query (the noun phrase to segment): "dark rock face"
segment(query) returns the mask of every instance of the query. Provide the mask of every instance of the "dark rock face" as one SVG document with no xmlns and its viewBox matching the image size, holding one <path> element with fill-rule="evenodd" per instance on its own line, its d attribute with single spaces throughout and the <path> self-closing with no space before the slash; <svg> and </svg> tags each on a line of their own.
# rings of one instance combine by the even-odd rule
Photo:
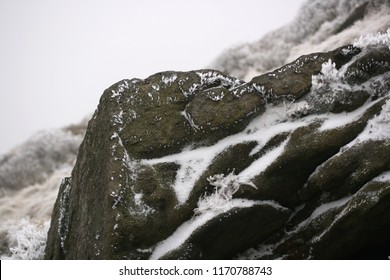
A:
<svg viewBox="0 0 390 280">
<path fill-rule="evenodd" d="M 263 87 L 265 92 L 279 96 L 286 96 L 290 95 L 295 98 L 299 98 L 308 93 L 311 88 L 311 76 L 320 73 L 322 64 L 330 59 L 336 64 L 336 68 L 339 68 L 347 62 L 354 56 L 360 52 L 360 50 L 351 46 L 344 46 L 327 53 L 316 53 L 302 56 L 293 62 L 282 67 L 274 71 L 254 78 L 251 82 L 261 87 Z"/>
<path fill-rule="evenodd" d="M 89 125 L 70 179 L 63 180 L 54 210 L 46 250 L 46 259 L 147 259 L 152 258 L 177 259 L 282 258 L 298 259 L 307 258 L 321 259 L 366 257 L 370 248 L 390 246 L 389 232 L 390 188 L 390 103 L 389 98 L 390 82 L 388 47 L 375 45 L 361 48 L 345 46 L 330 52 L 307 55 L 275 71 L 255 78 L 247 83 L 213 70 L 158 73 L 144 80 L 123 80 L 106 90 Z M 373 60 L 381 69 L 367 67 Z"/>
</svg>

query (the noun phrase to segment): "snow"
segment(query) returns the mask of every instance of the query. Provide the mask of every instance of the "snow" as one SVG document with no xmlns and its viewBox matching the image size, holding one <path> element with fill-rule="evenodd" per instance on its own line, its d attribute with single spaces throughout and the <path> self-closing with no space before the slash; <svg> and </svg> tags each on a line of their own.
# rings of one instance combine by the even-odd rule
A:
<svg viewBox="0 0 390 280">
<path fill-rule="evenodd" d="M 235 175 L 234 176 L 234 171 L 225 176 L 224 174 L 217 174 L 208 178 L 209 184 L 215 187 L 215 192 L 208 196 L 201 197 L 198 202 L 197 207 L 194 211 L 195 214 L 200 214 L 205 212 L 208 210 L 217 210 L 225 207 L 225 204 L 233 199 L 233 195 L 237 192 L 242 185 L 247 185 L 257 189 L 255 185 L 251 183 L 245 183 L 241 182 L 239 176 Z"/>
<path fill-rule="evenodd" d="M 376 204 L 379 200 L 380 195 L 388 191 L 388 187 L 383 188 L 376 192 L 366 190 L 370 187 L 370 182 L 366 183 L 359 191 L 350 197 L 346 198 L 344 202 L 342 199 L 335 203 L 343 207 L 341 211 L 337 214 L 332 222 L 329 227 L 328 227 L 323 231 L 312 238 L 311 242 L 315 243 L 325 236 L 328 232 L 332 230 L 333 226 L 343 219 L 351 213 L 355 211 L 361 204 L 365 204 L 366 209 L 371 207 Z M 387 180 L 388 173 L 390 172 L 386 172 L 382 174 Z M 379 176 L 375 178 L 374 177 L 373 181 L 379 181 L 381 177 Z"/>
<path fill-rule="evenodd" d="M 38 260 L 44 258 L 44 252 L 46 245 L 47 233 L 49 229 L 50 225 L 50 221 L 46 221 L 45 223 L 41 224 L 35 222 L 29 219 L 23 218 L 19 223 L 19 225 L 12 227 L 8 228 L 8 233 L 11 240 L 11 244 L 10 250 L 11 254 L 10 256 L 2 255 L 0 259 L 4 260 L 8 259 L 21 260 Z"/>
<path fill-rule="evenodd" d="M 54 130 L 42 131 L 35 134 L 27 141 L 23 144 L 15 148 L 6 155 L 0 158 L 0 193 L 7 189 L 12 191 L 21 189 L 28 186 L 44 180 L 48 178 L 54 173 L 62 168 L 67 167 L 74 164 L 77 152 L 83 138 L 83 135 L 75 135 L 64 129 L 52 129 Z"/>
<path fill-rule="evenodd" d="M 288 119 L 292 120 L 293 119 L 297 118 L 302 117 L 309 114 L 311 108 L 307 101 L 302 101 L 298 102 L 293 102 L 290 104 L 286 105 L 287 110 L 286 114 Z"/>
<path fill-rule="evenodd" d="M 30 139 L 25 145 L 18 147 L 5 157 L 0 158 L 0 184 L 1 188 L 0 205 L 0 234 L 7 236 L 4 241 L 10 243 L 11 255 L 0 258 L 25 259 L 42 259 L 52 206 L 55 200 L 60 178 L 69 176 L 82 136 L 76 136 L 61 129 L 39 133 Z M 316 51 L 324 51 L 355 41 L 353 45 L 364 50 L 381 45 L 390 47 L 390 30 L 388 26 L 390 15 L 385 7 L 383 11 L 366 13 L 365 18 L 338 34 L 333 33 L 349 12 L 362 1 L 336 0 L 326 1 L 308 1 L 292 24 L 267 35 L 264 40 L 232 50 L 225 55 L 226 60 L 230 67 L 227 72 L 236 76 L 249 78 L 262 72 L 282 65 L 303 54 Z M 324 121 L 318 131 L 324 131 L 344 126 L 360 118 L 368 108 L 384 100 L 382 95 L 377 101 L 366 104 L 353 112 L 336 114 L 330 113 L 306 116 L 314 106 L 307 100 L 293 103 L 287 106 L 277 105 L 268 105 L 265 113 L 254 119 L 243 132 L 225 138 L 210 147 L 187 148 L 180 153 L 160 158 L 141 161 L 151 165 L 164 162 L 174 162 L 180 165 L 173 187 L 180 205 L 186 202 L 196 182 L 207 169 L 217 155 L 237 143 L 258 142 L 249 155 L 255 156 L 272 137 L 284 132 L 288 132 L 307 125 L 316 120 Z M 263 202 L 238 199 L 233 199 L 234 192 L 243 185 L 248 184 L 282 154 L 289 141 L 288 138 L 236 175 L 232 174 L 224 175 L 218 174 L 208 180 L 215 188 L 215 193 L 207 197 L 201 197 L 196 211 L 197 215 L 177 229 L 175 233 L 157 246 L 151 258 L 159 258 L 169 251 L 183 244 L 193 231 L 214 217 L 235 207 L 250 207 L 256 204 L 267 203 L 279 206 L 270 202 Z M 368 121 L 367 125 L 357 138 L 345 147 L 369 140 L 385 140 L 390 138 L 390 100 L 387 100 L 379 114 Z M 112 121 L 117 131 L 112 134 L 112 151 L 120 153 L 118 159 L 131 174 L 131 179 L 135 180 L 136 161 L 129 156 L 123 146 L 119 135 L 126 116 L 126 121 L 138 118 L 139 114 L 133 110 L 125 112 L 120 109 L 113 117 Z M 312 94 L 328 85 L 333 89 L 339 87 L 348 87 L 343 81 L 343 74 L 350 63 L 337 70 L 332 60 L 322 64 L 321 74 L 312 77 Z M 232 93 L 239 97 L 244 82 L 238 79 L 227 77 L 216 71 L 205 72 L 197 71 L 201 83 L 195 83 L 182 93 L 186 96 L 192 95 L 203 84 L 211 85 L 218 82 L 224 86 L 232 89 Z M 301 226 L 338 207 L 346 207 L 336 218 L 335 222 L 348 214 L 348 207 L 352 207 L 353 196 L 325 203 L 316 208 L 308 219 L 303 222 Z M 155 211 L 143 202 L 144 195 L 133 191 L 135 208 L 127 210 L 138 215 L 147 215 Z M 117 102 L 128 89 L 140 80 L 135 79 L 130 81 L 124 79 L 109 93 L 111 98 Z M 381 77 L 377 77 L 362 85 L 374 92 L 381 81 Z M 169 85 L 178 80 L 177 74 L 164 74 L 161 79 L 162 83 Z M 390 182 L 390 170 L 375 177 L 373 181 Z M 113 191 L 110 195 L 116 198 L 113 208 L 123 199 L 123 191 Z M 193 121 L 190 115 L 183 111 L 182 113 L 194 130 L 200 129 Z M 225 96 L 209 91 L 209 97 L 215 101 L 221 101 Z M 366 193 L 367 201 L 374 203 L 378 197 L 378 193 Z M 256 254 L 269 254 L 274 245 L 260 247 L 264 250 Z M 254 84 L 254 90 L 265 95 L 265 87 Z M 65 213 L 60 212 L 60 220 L 64 219 Z M 154 91 L 160 89 L 155 85 L 151 85 Z M 223 185 L 232 187 L 224 190 Z M 153 91 L 148 96 L 153 99 Z M 377 33 L 378 29 L 387 31 Z M 225 63 L 220 60 L 216 65 Z M 350 89 L 357 90 L 362 89 L 356 87 Z M 316 237 L 321 238 L 326 232 Z M 9 190 L 3 191 L 6 186 Z"/>
<path fill-rule="evenodd" d="M 272 254 L 277 245 L 275 244 L 271 244 L 269 245 L 263 245 L 256 249 L 255 248 L 251 248 L 242 253 L 237 256 L 237 259 L 242 260 L 256 260 L 261 259 L 261 258 Z"/>
<path fill-rule="evenodd" d="M 294 120 L 288 120 L 288 108 L 282 104 L 276 105 L 269 105 L 264 113 L 255 119 L 240 133 L 226 137 L 215 144 L 207 147 L 200 147 L 193 149 L 190 147 L 185 148 L 182 152 L 155 159 L 142 160 L 140 164 L 152 165 L 163 163 L 175 163 L 180 166 L 173 185 L 174 190 L 179 203 L 182 204 L 186 202 L 195 184 L 206 170 L 216 156 L 230 147 L 240 143 L 245 143 L 254 141 L 259 144 L 250 152 L 249 156 L 253 156 L 262 149 L 267 142 L 273 137 L 284 132 L 290 132 L 298 128 L 308 125 L 314 121 L 325 120 L 318 131 L 323 131 L 343 126 L 356 120 L 363 115 L 366 110 L 378 102 L 380 102 L 380 98 L 377 101 L 369 103 L 354 111 L 347 113 L 343 113 L 337 114 L 327 113 L 319 115 L 311 115 Z M 262 172 L 275 160 L 282 154 L 289 140 L 289 138 L 263 156 L 255 161 L 238 175 L 242 183 L 250 183 L 253 178 Z M 383 130 L 377 129 L 383 134 L 388 132 L 388 127 L 386 121 L 388 116 L 387 109 L 388 104 L 383 113 L 377 117 L 383 126 Z"/>
<path fill-rule="evenodd" d="M 156 212 L 156 210 L 151 207 L 144 202 L 143 199 L 144 194 L 142 192 L 138 193 L 135 192 L 133 187 L 132 190 L 134 197 L 134 202 L 135 206 L 133 207 L 129 207 L 129 213 L 132 215 L 143 216 L 147 216 Z"/>
<path fill-rule="evenodd" d="M 205 72 L 197 71 L 196 74 L 200 77 L 202 86 L 204 84 L 211 85 L 217 82 L 218 81 L 223 85 L 221 86 L 231 87 L 235 87 L 240 85 L 244 83 L 244 82 L 236 78 L 225 76 L 218 72 L 219 71 L 214 71 L 210 70 Z"/>
<path fill-rule="evenodd" d="M 219 94 L 217 94 L 213 91 L 208 91 L 207 93 L 207 97 L 213 101 L 217 102 L 222 100 L 224 97 L 224 93 L 222 92 Z"/>
<path fill-rule="evenodd" d="M 67 179 L 63 179 L 61 186 L 64 186 L 65 183 L 67 185 L 62 189 L 59 190 L 61 191 L 59 194 L 60 198 L 59 199 L 59 208 L 58 229 L 58 234 L 60 237 L 61 243 L 61 247 L 64 248 L 64 243 L 68 233 L 68 227 L 69 219 L 67 211 L 67 205 L 69 202 L 69 196 L 71 188 L 71 183 L 70 178 L 68 178 L 68 182 L 64 181 Z"/>
<path fill-rule="evenodd" d="M 216 209 L 211 209 L 203 212 L 199 215 L 194 217 L 190 220 L 182 224 L 173 234 L 163 241 L 159 243 L 151 255 L 150 259 L 159 259 L 167 253 L 177 248 L 183 244 L 191 235 L 194 231 L 206 223 L 220 214 L 228 211 L 234 208 L 246 208 L 251 207 L 255 205 L 269 205 L 273 207 L 281 208 L 282 207 L 273 202 L 267 201 L 252 201 L 244 199 L 232 199 L 221 206 Z"/>
<path fill-rule="evenodd" d="M 320 132 L 333 129 L 340 127 L 342 127 L 358 119 L 363 116 L 363 115 L 367 110 L 378 102 L 380 102 L 380 100 L 375 101 L 377 102 L 371 102 L 364 106 L 362 106 L 356 110 L 351 112 L 345 112 L 337 114 L 332 113 L 328 113 L 325 117 L 324 120 L 325 120 L 319 129 Z"/>
<path fill-rule="evenodd" d="M 380 113 L 369 120 L 365 128 L 352 142 L 347 145 L 351 146 L 359 142 L 362 142 L 370 140 L 383 140 L 390 139 L 390 100 L 389 98 L 382 107 L 382 109 Z"/>
<path fill-rule="evenodd" d="M 361 0 L 314 0 L 310 1 L 306 1 L 295 18 L 292 22 L 282 27 L 267 34 L 259 40 L 252 43 L 245 43 L 224 51 L 209 67 L 248 81 L 258 75 L 268 72 L 294 60 L 303 55 L 311 53 L 328 51 L 337 47 L 353 43 L 358 38 L 369 33 L 375 34 L 379 31 L 388 30 L 390 19 L 389 6 L 383 5 L 380 8 L 380 3 L 385 1 L 374 1 L 372 5 L 368 5 L 364 18 L 355 22 L 350 26 L 338 32 L 338 30 L 354 9 L 361 5 L 367 1 Z M 360 42 L 356 42 L 356 46 L 364 47 L 365 41 L 360 39 Z"/>
<path fill-rule="evenodd" d="M 117 84 L 117 89 L 115 90 L 111 90 L 111 98 L 116 99 L 118 99 L 125 91 L 129 89 L 129 85 L 127 80 L 124 80 Z"/>
<path fill-rule="evenodd" d="M 270 108 L 270 114 L 266 113 L 252 121 L 243 132 L 225 138 L 211 146 L 192 149 L 189 147 L 185 149 L 180 153 L 169 155 L 161 158 L 142 160 L 140 164 L 152 165 L 162 163 L 175 163 L 180 165 L 173 187 L 177 198 L 180 204 L 185 203 L 189 196 L 195 184 L 200 177 L 206 170 L 216 156 L 229 147 L 241 143 L 256 141 L 259 145 L 258 150 L 270 139 L 277 134 L 295 129 L 308 124 L 305 120 L 294 122 L 288 122 L 278 123 L 278 121 L 284 121 L 286 117 L 286 108 L 282 105 L 276 108 Z M 251 177 L 257 175 L 269 165 L 271 160 L 281 153 L 284 147 L 284 145 L 278 149 L 271 151 L 269 155 L 262 160 L 257 161 L 253 168 L 246 171 L 242 175 L 249 184 Z M 256 175 L 255 168 L 260 168 Z M 265 165 L 262 167 L 259 165 Z"/>
<path fill-rule="evenodd" d="M 342 77 L 342 76 L 339 71 L 336 67 L 336 65 L 330 58 L 328 61 L 322 64 L 322 66 L 320 74 L 312 76 L 312 89 L 317 90 L 324 86 L 325 85 L 331 83 L 340 82 Z"/>
<path fill-rule="evenodd" d="M 187 120 L 191 127 L 194 131 L 198 131 L 200 129 L 199 126 L 196 125 L 193 119 L 189 113 L 185 110 L 180 113 L 180 114 L 185 117 L 186 121 Z"/>
<path fill-rule="evenodd" d="M 283 152 L 287 143 L 288 143 L 289 139 L 284 140 L 280 145 L 269 152 L 265 155 L 261 157 L 257 160 L 253 162 L 250 166 L 243 170 L 239 175 L 241 179 L 245 182 L 250 183 L 250 180 L 254 177 L 267 169 Z"/>
<path fill-rule="evenodd" d="M 312 220 L 316 218 L 324 213 L 329 211 L 333 209 L 344 205 L 352 199 L 352 196 L 348 196 L 335 201 L 328 202 L 321 205 L 314 210 L 309 219 L 310 220 Z"/>
<path fill-rule="evenodd" d="M 185 151 L 179 154 L 171 155 L 159 159 L 145 160 L 141 161 L 141 164 L 155 164 L 167 162 L 174 162 L 180 164 L 180 168 L 177 172 L 175 182 L 173 188 L 176 194 L 179 203 L 183 204 L 187 200 L 192 189 L 194 185 L 201 175 L 207 168 L 212 161 L 212 157 L 209 152 L 208 154 L 209 148 L 205 147 L 206 148 L 200 148 L 195 150 Z"/>
<path fill-rule="evenodd" d="M 365 48 L 373 46 L 382 45 L 386 45 L 390 47 L 390 28 L 385 32 L 379 32 L 375 34 L 371 33 L 367 34 L 363 36 L 359 36 L 361 37 L 353 43 L 354 46 L 360 48 Z"/>
<path fill-rule="evenodd" d="M 169 85 L 173 83 L 178 78 L 177 74 L 173 74 L 169 76 L 163 75 L 161 79 L 161 80 L 164 84 Z"/>
<path fill-rule="evenodd" d="M 388 172 L 385 172 L 374 178 L 373 181 L 382 182 L 390 182 L 390 171 L 386 171 Z"/>
</svg>

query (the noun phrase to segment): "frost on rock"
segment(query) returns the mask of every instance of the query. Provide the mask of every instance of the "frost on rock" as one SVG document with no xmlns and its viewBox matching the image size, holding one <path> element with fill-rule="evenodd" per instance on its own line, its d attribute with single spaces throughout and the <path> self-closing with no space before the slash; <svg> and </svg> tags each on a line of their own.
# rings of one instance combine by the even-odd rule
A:
<svg viewBox="0 0 390 280">
<path fill-rule="evenodd" d="M 122 83 L 119 83 L 117 89 L 111 91 L 112 95 L 111 94 L 111 98 L 115 99 L 121 96 L 121 94 L 125 92 L 125 91 L 129 89 L 129 81 L 127 80 L 123 80 Z"/>
<path fill-rule="evenodd" d="M 210 185 L 215 186 L 215 191 L 210 195 L 201 197 L 198 202 L 197 207 L 194 211 L 195 214 L 198 215 L 208 210 L 217 210 L 222 207 L 229 201 L 232 200 L 233 196 L 239 189 L 243 185 L 247 185 L 257 189 L 257 187 L 252 183 L 244 183 L 239 180 L 239 176 L 236 175 L 232 172 L 226 176 L 223 174 L 219 174 L 211 176 L 207 179 Z"/>
<path fill-rule="evenodd" d="M 386 171 L 388 172 L 385 172 L 381 174 L 375 178 L 374 177 L 373 181 L 382 182 L 390 182 L 390 171 Z"/>
<path fill-rule="evenodd" d="M 262 204 L 269 205 L 276 208 L 284 208 L 279 205 L 266 201 L 258 202 L 260 201 L 253 201 L 245 199 L 233 199 L 228 201 L 219 207 L 215 207 L 212 209 L 206 209 L 202 212 L 200 212 L 191 219 L 185 222 L 177 228 L 173 234 L 166 239 L 159 243 L 157 245 L 149 259 L 159 259 L 167 253 L 176 249 L 181 245 L 198 229 L 209 221 L 218 216 L 219 214 L 227 212 L 234 208 L 246 208 L 251 207 L 258 204 Z"/>
<path fill-rule="evenodd" d="M 240 85 L 244 83 L 244 82 L 236 78 L 231 77 L 223 75 L 220 72 L 216 71 L 204 71 L 206 72 L 197 71 L 196 74 L 200 77 L 201 81 L 201 84 L 208 85 L 220 84 L 224 87 L 230 88 L 233 87 L 233 88 Z"/>
<path fill-rule="evenodd" d="M 172 74 L 170 75 L 163 75 L 161 79 L 161 80 L 165 85 L 169 85 L 176 81 L 176 80 L 178 77 L 178 75 L 176 74 Z"/>
<path fill-rule="evenodd" d="M 382 106 L 382 110 L 379 114 L 374 116 L 371 120 L 369 120 L 365 128 L 356 138 L 356 139 L 347 145 L 349 147 L 357 143 L 362 142 L 369 140 L 385 140 L 390 138 L 390 99 L 388 99 L 386 103 Z"/>
<path fill-rule="evenodd" d="M 326 227 L 323 231 L 312 238 L 310 242 L 316 243 L 321 241 L 321 239 L 334 230 L 336 226 L 344 221 L 349 217 L 354 215 L 363 209 L 368 209 L 375 206 L 375 204 L 379 202 L 379 197 L 384 193 L 388 192 L 390 186 L 374 191 L 370 190 L 371 184 L 367 183 L 357 192 L 352 196 L 344 200 L 340 207 L 339 211 L 338 211 L 330 225 Z M 378 181 L 375 177 L 374 181 Z"/>
<path fill-rule="evenodd" d="M 198 125 L 196 125 L 193 119 L 189 113 L 185 110 L 180 113 L 180 114 L 185 117 L 185 118 L 191 127 L 194 131 L 198 131 L 200 129 Z"/>
<path fill-rule="evenodd" d="M 388 30 L 385 32 L 379 32 L 375 34 L 370 33 L 366 35 L 362 36 L 354 42 L 353 46 L 360 48 L 365 48 L 380 45 L 386 45 L 390 47 L 390 29 L 386 29 Z"/>
<path fill-rule="evenodd" d="M 294 102 L 288 105 L 286 105 L 287 110 L 286 113 L 288 119 L 293 119 L 300 118 L 309 114 L 311 108 L 307 101 L 303 101 L 299 102 Z"/>
<path fill-rule="evenodd" d="M 147 216 L 156 212 L 156 210 L 151 207 L 144 202 L 143 199 L 144 194 L 142 193 L 137 193 L 133 190 L 132 190 L 134 197 L 134 205 L 133 207 L 129 207 L 129 211 L 131 215 L 146 216 Z"/>
<path fill-rule="evenodd" d="M 336 64 L 329 59 L 328 61 L 322 64 L 321 73 L 317 75 L 312 76 L 312 89 L 317 90 L 330 83 L 340 82 L 342 77 L 342 76 L 339 71 L 336 67 Z"/>
<path fill-rule="evenodd" d="M 61 181 L 59 196 L 59 208 L 58 229 L 58 234 L 60 238 L 61 242 L 61 248 L 64 249 L 65 247 L 65 242 L 67 238 L 69 227 L 69 218 L 68 213 L 69 209 L 69 199 L 71 187 L 71 177 L 67 177 L 69 178 L 64 178 L 62 182 Z"/>
</svg>

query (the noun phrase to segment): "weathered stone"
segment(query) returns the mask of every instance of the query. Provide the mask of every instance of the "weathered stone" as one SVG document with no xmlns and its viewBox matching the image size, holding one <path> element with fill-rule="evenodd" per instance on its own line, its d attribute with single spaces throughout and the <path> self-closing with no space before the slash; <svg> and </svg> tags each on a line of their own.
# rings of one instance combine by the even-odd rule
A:
<svg viewBox="0 0 390 280">
<path fill-rule="evenodd" d="M 322 191 L 323 192 L 331 192 L 329 199 L 336 200 L 344 197 L 349 194 L 354 193 L 364 184 L 384 172 L 390 169 L 390 143 L 387 141 L 368 141 L 361 144 L 358 144 L 348 149 L 339 155 L 333 157 L 327 161 L 317 169 L 316 173 L 311 176 L 305 187 L 301 192 L 301 197 L 309 197 L 308 192 Z"/>
<path fill-rule="evenodd" d="M 390 71 L 390 52 L 389 47 L 385 46 L 372 47 L 372 49 L 368 52 L 363 55 L 356 60 L 349 66 L 345 76 L 348 83 L 361 84 L 374 77 L 387 72 Z"/>
<path fill-rule="evenodd" d="M 357 63 L 376 56 L 376 48 L 359 50 L 349 45 L 330 52 L 305 56 L 273 72 L 255 78 L 247 83 L 212 70 L 158 73 L 144 80 L 123 80 L 106 90 L 89 125 L 70 179 L 61 186 L 55 207 L 46 250 L 46 259 L 145 259 L 156 257 L 154 253 L 167 238 L 174 236 L 178 227 L 182 231 L 200 215 L 214 215 L 206 223 L 196 227 L 178 247 L 168 248 L 166 252 L 158 257 L 172 259 L 220 259 L 233 258 L 252 247 L 267 248 L 266 252 L 258 253 L 250 258 L 342 258 L 362 254 L 370 247 L 367 238 L 361 245 L 353 247 L 362 234 L 372 233 L 379 240 L 375 246 L 390 243 L 383 232 L 388 229 L 389 221 L 381 222 L 388 207 L 389 138 L 390 132 L 386 127 L 390 105 L 388 98 L 389 75 L 385 68 L 378 70 L 369 69 L 367 74 L 377 78 L 362 84 L 351 78 L 348 85 L 340 75 Z M 335 77 L 326 77 L 327 73 L 322 73 L 324 84 L 312 89 L 313 76 L 325 71 L 322 66 L 328 59 L 336 64 Z M 348 229 L 348 225 L 352 226 L 351 238 L 341 238 L 331 246 L 339 231 Z M 358 219 L 371 219 L 376 222 L 370 231 Z M 375 194 L 375 199 L 366 202 L 369 194 Z M 235 208 L 222 208 L 232 201 Z M 290 104 L 281 103 L 293 99 L 300 99 Z M 344 243 L 354 248 L 346 250 Z"/>
<path fill-rule="evenodd" d="M 309 92 L 311 88 L 312 75 L 317 75 L 320 71 L 323 63 L 330 59 L 335 63 L 337 68 L 339 68 L 350 60 L 354 56 L 360 52 L 360 50 L 351 46 L 345 46 L 326 53 L 316 53 L 302 56 L 296 60 L 272 72 L 253 78 L 251 82 L 256 87 L 261 87 L 264 93 L 277 96 L 291 96 L 296 99 L 301 97 Z"/>
<path fill-rule="evenodd" d="M 184 258 L 189 259 L 230 259 L 236 256 L 237 252 L 241 252 L 262 241 L 283 225 L 287 220 L 292 211 L 285 208 L 273 206 L 272 204 L 261 204 L 250 207 L 234 209 L 220 215 L 209 221 L 203 226 L 192 234 L 183 245 L 176 250 L 161 258 L 172 259 Z"/>
</svg>

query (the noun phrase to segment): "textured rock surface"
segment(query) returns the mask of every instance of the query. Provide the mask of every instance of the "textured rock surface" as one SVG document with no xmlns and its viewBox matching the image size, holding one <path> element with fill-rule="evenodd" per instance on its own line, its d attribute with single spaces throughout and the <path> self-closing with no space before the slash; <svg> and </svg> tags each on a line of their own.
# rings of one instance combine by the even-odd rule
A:
<svg viewBox="0 0 390 280">
<path fill-rule="evenodd" d="M 145 259 L 152 258 L 185 259 L 268 258 L 346 258 L 367 256 L 366 252 L 375 247 L 390 248 L 389 230 L 390 152 L 390 105 L 389 96 L 390 84 L 388 46 L 383 43 L 367 46 L 345 46 L 330 52 L 307 55 L 273 72 L 256 77 L 247 83 L 213 70 L 158 73 L 144 80 L 124 80 L 105 90 L 98 107 L 88 126 L 71 178 L 63 181 L 54 210 L 46 250 L 46 259 Z M 367 63 L 373 61 L 382 68 L 367 68 Z M 378 253 L 373 258 L 384 257 Z"/>
</svg>

